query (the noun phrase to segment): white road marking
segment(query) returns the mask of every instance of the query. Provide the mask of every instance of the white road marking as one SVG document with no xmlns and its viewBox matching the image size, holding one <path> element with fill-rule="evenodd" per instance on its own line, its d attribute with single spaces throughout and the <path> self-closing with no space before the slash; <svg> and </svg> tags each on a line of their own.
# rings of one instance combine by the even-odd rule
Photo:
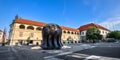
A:
<svg viewBox="0 0 120 60">
<path fill-rule="evenodd" d="M 96 60 L 100 59 L 100 56 L 91 55 L 91 56 L 86 57 L 86 59 L 84 60 Z"/>
<path fill-rule="evenodd" d="M 47 58 L 51 58 L 57 56 L 69 54 L 74 53 L 72 52 L 65 52 L 55 55 L 43 57 L 46 59 Z"/>
<path fill-rule="evenodd" d="M 46 57 L 44 57 L 45 59 L 52 58 L 56 56 L 60 56 L 60 55 L 67 55 L 67 54 L 72 54 L 74 51 L 64 52 L 63 50 L 62 52 L 56 55 L 52 55 L 52 56 L 46 56 Z M 87 44 L 84 44 L 80 46 L 84 47 L 84 48 L 79 50 L 80 51 L 80 50 L 89 49 L 89 48 L 93 48 L 97 46 L 91 46 Z M 64 48 L 72 48 L 68 46 L 64 46 Z M 75 50 L 76 51 L 76 50 Z M 57 51 L 58 52 L 58 51 Z"/>
</svg>

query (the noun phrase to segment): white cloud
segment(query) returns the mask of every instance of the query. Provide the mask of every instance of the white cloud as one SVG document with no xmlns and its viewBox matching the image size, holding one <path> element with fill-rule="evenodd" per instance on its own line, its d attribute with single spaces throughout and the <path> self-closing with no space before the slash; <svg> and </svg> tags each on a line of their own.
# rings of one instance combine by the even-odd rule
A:
<svg viewBox="0 0 120 60">
<path fill-rule="evenodd" d="M 120 30 L 120 17 L 115 17 L 117 18 L 110 18 L 105 21 L 99 24 L 111 30 Z"/>
</svg>

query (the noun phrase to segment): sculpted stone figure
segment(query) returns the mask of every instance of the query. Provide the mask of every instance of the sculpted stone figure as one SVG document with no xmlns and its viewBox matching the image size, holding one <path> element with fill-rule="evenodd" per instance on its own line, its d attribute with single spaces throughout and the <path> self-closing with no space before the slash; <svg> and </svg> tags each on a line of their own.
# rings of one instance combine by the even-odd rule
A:
<svg viewBox="0 0 120 60">
<path fill-rule="evenodd" d="M 42 36 L 43 40 L 42 45 L 41 44 L 42 49 L 61 49 L 62 45 L 63 46 L 61 42 L 61 39 L 62 31 L 61 27 L 56 24 L 47 24 L 47 25 L 43 27 L 42 32 Z"/>
</svg>

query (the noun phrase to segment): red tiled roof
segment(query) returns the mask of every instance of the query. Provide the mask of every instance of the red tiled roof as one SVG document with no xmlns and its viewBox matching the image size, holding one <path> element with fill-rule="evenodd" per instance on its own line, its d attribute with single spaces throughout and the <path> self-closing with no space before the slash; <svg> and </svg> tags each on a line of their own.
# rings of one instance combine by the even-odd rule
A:
<svg viewBox="0 0 120 60">
<path fill-rule="evenodd" d="M 79 30 L 74 28 L 67 27 L 63 26 L 60 27 L 64 30 L 67 30 L 79 32 Z"/>
<path fill-rule="evenodd" d="M 47 24 L 43 22 L 38 22 L 30 20 L 20 18 L 16 20 L 15 19 L 15 23 L 20 23 L 33 25 L 41 26 L 45 26 Z"/>
<path fill-rule="evenodd" d="M 41 26 L 45 26 L 47 24 L 43 22 L 39 22 L 30 20 L 20 18 L 16 20 L 15 19 L 15 23 L 20 23 L 33 25 Z M 60 27 L 64 30 L 67 30 L 79 32 L 79 30 L 74 28 L 67 27 L 63 26 Z"/>
<path fill-rule="evenodd" d="M 87 24 L 79 27 L 78 29 L 81 31 L 87 30 L 89 27 L 93 26 L 97 28 L 109 31 L 111 30 L 108 30 L 108 29 L 101 26 L 97 24 L 91 23 L 89 24 Z"/>
</svg>

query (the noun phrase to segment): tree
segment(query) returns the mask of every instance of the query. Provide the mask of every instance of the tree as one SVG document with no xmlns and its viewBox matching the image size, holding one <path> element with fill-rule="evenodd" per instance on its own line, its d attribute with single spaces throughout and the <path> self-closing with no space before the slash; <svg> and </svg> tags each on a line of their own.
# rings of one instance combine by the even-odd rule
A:
<svg viewBox="0 0 120 60">
<path fill-rule="evenodd" d="M 28 46 L 30 42 L 30 37 L 28 37 L 26 41 L 27 43 Z"/>
<path fill-rule="evenodd" d="M 113 31 L 109 33 L 108 32 L 107 38 L 109 38 L 120 39 L 120 31 Z"/>
<path fill-rule="evenodd" d="M 94 27 L 90 27 L 87 29 L 86 38 L 86 39 L 92 41 L 94 44 L 95 40 L 101 40 L 102 39 L 102 35 L 100 35 L 100 32 L 98 28 Z"/>
<path fill-rule="evenodd" d="M 67 39 L 68 42 L 72 42 L 73 44 L 73 39 L 70 35 Z"/>
</svg>

